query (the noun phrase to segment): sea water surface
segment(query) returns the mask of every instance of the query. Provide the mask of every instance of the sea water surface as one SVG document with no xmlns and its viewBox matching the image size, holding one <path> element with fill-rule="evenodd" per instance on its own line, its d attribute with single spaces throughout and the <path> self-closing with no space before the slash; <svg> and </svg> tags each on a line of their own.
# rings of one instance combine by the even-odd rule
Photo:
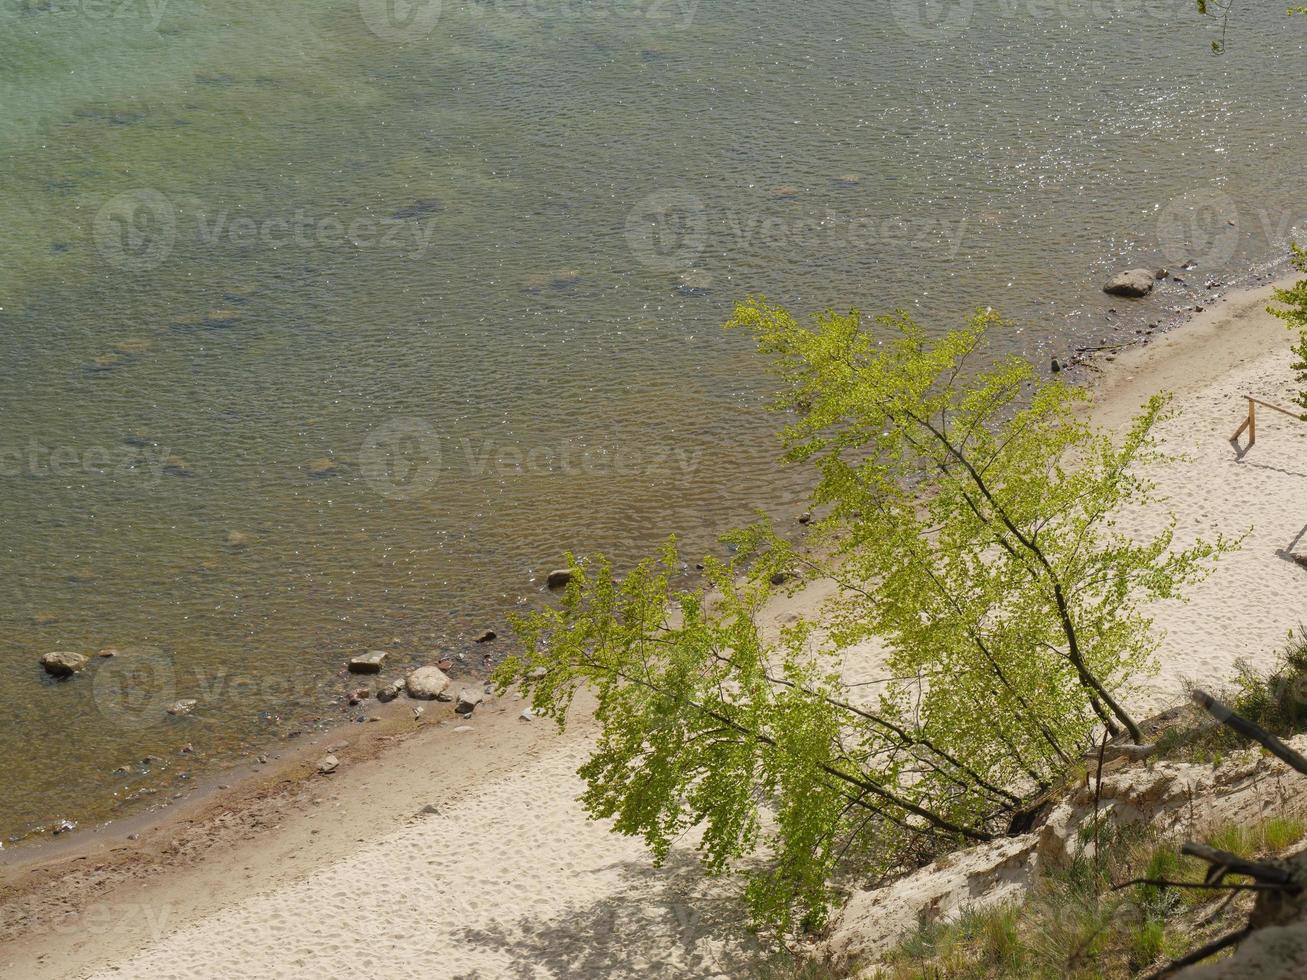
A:
<svg viewBox="0 0 1307 980">
<path fill-rule="evenodd" d="M 854 2 L 847 0 L 486 0 L 476 3 L 250 0 L 0 0 L 0 759 L 0 838 L 18 839 L 66 820 L 86 823 L 167 801 L 197 775 L 308 725 L 341 718 L 345 659 L 368 649 L 388 649 L 395 667 L 449 657 L 456 675 L 474 677 L 485 651 L 472 637 L 544 597 L 539 581 L 566 549 L 635 558 L 675 532 L 695 552 L 759 508 L 796 505 L 804 479 L 779 467 L 763 367 L 745 338 L 719 330 L 735 299 L 758 293 L 799 310 L 907 308 L 937 331 L 990 304 L 1011 318 L 999 346 L 1040 359 L 1131 339 L 1276 260 L 1306 217 L 1307 97 L 1301 75 L 1307 27 L 1271 3 L 1236 8 L 1223 57 L 1208 53 L 1219 26 L 1188 3 Z M 1198 264 L 1139 304 L 1103 296 L 1099 286 L 1116 267 Z M 42 675 L 43 652 L 120 650 L 65 684 Z M 190 716 L 165 713 L 179 699 L 198 701 Z"/>
</svg>

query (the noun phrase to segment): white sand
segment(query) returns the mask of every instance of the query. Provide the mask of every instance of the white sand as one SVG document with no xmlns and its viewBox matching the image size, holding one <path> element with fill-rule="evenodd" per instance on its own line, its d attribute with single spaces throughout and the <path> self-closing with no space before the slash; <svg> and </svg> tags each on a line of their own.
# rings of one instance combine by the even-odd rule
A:
<svg viewBox="0 0 1307 980">
<path fill-rule="evenodd" d="M 733 976 L 732 944 L 714 936 L 723 925 L 711 919 L 715 900 L 701 893 L 699 878 L 682 859 L 668 872 L 654 873 L 639 842 L 613 836 L 605 826 L 582 819 L 573 800 L 583 787 L 574 772 L 585 756 L 578 744 L 552 750 L 528 767 L 489 783 L 437 813 L 423 816 L 305 877 L 250 896 L 191 923 L 98 977 L 229 978 L 443 975 L 461 977 Z"/>
<path fill-rule="evenodd" d="M 574 773 L 591 736 L 587 726 L 560 738 L 542 722 L 517 721 L 520 702 L 491 706 L 465 734 L 443 727 L 397 748 L 381 763 L 353 769 L 347 756 L 318 806 L 286 815 L 280 826 L 163 879 L 121 886 L 102 896 L 103 925 L 73 916 L 71 928 L 0 948 L 0 973 L 16 977 L 331 977 L 440 975 L 458 977 L 735 977 L 749 972 L 749 950 L 727 882 L 704 882 L 694 869 L 692 843 L 679 847 L 668 869 L 653 870 L 641 845 L 586 820 L 575 798 L 582 787 Z M 1158 474 L 1178 515 L 1180 536 L 1255 528 L 1242 549 L 1194 592 L 1192 604 L 1159 607 L 1157 624 L 1166 630 L 1160 676 L 1132 696 L 1140 708 L 1177 695 L 1185 678 L 1214 684 L 1229 676 L 1236 657 L 1269 665 L 1289 629 L 1307 618 L 1307 571 L 1282 556 L 1295 545 L 1307 553 L 1307 424 L 1264 412 L 1257 447 L 1239 460 L 1227 439 L 1242 417 L 1244 392 L 1260 393 L 1284 404 L 1290 380 L 1287 331 L 1263 312 L 1266 290 L 1234 298 L 1158 344 L 1121 356 L 1100 386 L 1095 414 L 1108 425 L 1121 425 L 1154 389 L 1176 390 L 1178 418 L 1163 429 L 1168 445 L 1193 457 Z M 810 597 L 778 602 L 778 618 L 814 600 Z M 1155 511 L 1141 518 L 1141 530 L 1160 525 L 1164 517 Z M 874 675 L 876 663 L 848 664 L 849 672 Z M 439 813 L 411 816 L 433 801 Z"/>
</svg>

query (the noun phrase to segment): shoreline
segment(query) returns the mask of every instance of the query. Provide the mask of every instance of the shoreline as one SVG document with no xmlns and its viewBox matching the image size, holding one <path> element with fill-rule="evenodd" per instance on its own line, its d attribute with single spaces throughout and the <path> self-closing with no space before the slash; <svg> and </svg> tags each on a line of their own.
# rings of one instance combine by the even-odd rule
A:
<svg viewBox="0 0 1307 980">
<path fill-rule="evenodd" d="M 729 916 L 712 917 L 702 909 L 724 910 L 710 883 L 704 893 L 679 848 L 669 871 L 651 870 L 640 845 L 585 819 L 574 799 L 579 780 L 567 779 L 595 730 L 589 715 L 579 711 L 562 736 L 550 722 L 519 719 L 524 703 L 511 694 L 482 703 L 468 721 L 455 717 L 452 704 L 428 701 L 421 724 L 414 721 L 407 699 L 379 707 L 380 724 L 342 726 L 306 735 L 258 771 L 225 770 L 170 807 L 0 852 L 0 969 L 25 977 L 86 976 L 91 970 L 161 948 L 181 934 L 222 918 L 249 923 L 254 908 L 270 894 L 290 894 L 343 868 L 356 875 L 377 867 L 392 879 L 405 876 L 386 846 L 415 833 L 425 843 L 412 860 L 439 863 L 445 886 L 542 907 L 543 913 L 596 897 L 572 880 L 581 870 L 605 880 L 604 899 L 625 910 L 633 886 L 693 893 L 694 941 L 668 953 L 664 920 L 632 919 L 646 937 L 633 945 L 643 962 L 617 962 L 634 973 L 656 955 L 674 958 L 655 965 L 673 972 L 710 967 L 716 956 L 749 954 L 749 940 L 732 933 Z M 1090 359 L 1069 376 L 1092 394 L 1088 413 L 1106 428 L 1120 429 L 1155 390 L 1173 391 L 1184 443 L 1190 431 L 1233 432 L 1243 415 L 1237 392 L 1262 377 L 1258 362 L 1289 361 L 1290 332 L 1263 311 L 1273 287 L 1297 280 L 1294 274 L 1274 283 L 1230 292 L 1181 323 L 1103 359 Z M 1222 591 L 1234 580 L 1250 589 L 1274 572 L 1260 540 L 1251 555 L 1236 555 L 1195 592 L 1189 613 L 1205 601 L 1202 616 L 1163 609 L 1158 618 L 1171 633 L 1161 653 L 1164 680 L 1131 700 L 1167 699 L 1193 668 L 1208 676 L 1231 659 L 1229 650 L 1181 655 L 1186 646 L 1224 635 L 1244 653 L 1271 657 L 1267 642 L 1307 594 L 1307 576 L 1276 582 L 1250 599 Z M 1202 445 L 1217 461 L 1225 455 L 1270 494 L 1269 480 L 1307 479 L 1283 466 L 1286 447 L 1307 436 L 1288 419 L 1269 421 L 1252 455 L 1237 458 L 1229 446 Z M 1218 507 L 1193 466 L 1213 468 L 1203 459 L 1176 469 L 1172 497 L 1183 502 L 1180 535 L 1211 526 Z M 496 948 L 482 950 L 481 966 L 553 962 L 551 949 L 506 935 Z M 533 889 L 515 889 L 513 876 L 540 856 L 522 850 L 522 838 L 558 853 L 560 876 Z M 451 904 L 439 891 L 443 950 L 473 919 L 499 907 Z M 792 597 L 778 597 L 770 614 L 778 622 L 820 600 L 820 582 Z M 513 799 L 513 786 L 524 783 L 536 794 L 502 816 L 485 802 Z M 315 774 L 314 759 L 339 743 L 340 771 L 328 777 Z M 1251 521 L 1245 511 L 1223 511 L 1216 517 L 1231 535 Z M 580 920 L 561 959 L 598 927 Z M 621 975 L 610 958 L 591 974 L 570 964 L 576 975 Z M 381 884 L 366 875 L 355 882 L 365 892 Z M 1231 620 L 1242 602 L 1252 620 Z M 340 964 L 345 969 L 358 950 L 351 946 Z M 626 870 L 614 880 L 608 869 L 616 862 Z M 674 913 L 670 931 L 687 930 Z M 323 896 L 321 887 L 296 896 Z"/>
<path fill-rule="evenodd" d="M 13 855 L 38 850 L 56 855 L 87 835 L 101 835 L 116 828 L 137 828 L 154 823 L 156 818 L 226 791 L 232 782 L 261 779 L 267 773 L 251 760 L 263 754 L 292 752 L 288 737 L 303 736 L 314 745 L 323 738 L 350 732 L 354 718 L 348 717 L 348 691 L 376 680 L 368 675 L 349 675 L 342 672 L 333 679 L 324 675 L 316 685 L 335 691 L 323 704 L 302 707 L 306 713 L 318 712 L 291 734 L 271 735 L 259 748 L 204 761 L 188 788 L 163 779 L 163 774 L 199 757 L 173 760 L 153 782 L 137 782 L 147 796 L 159 795 L 160 802 L 137 802 L 116 812 L 111 807 L 97 806 L 80 813 L 54 813 L 16 835 L 0 840 L 0 869 L 20 859 Z M 1124 320 L 1156 320 L 1157 328 L 1136 329 L 1133 337 L 1121 335 L 1120 343 L 1100 347 L 1062 346 L 1041 341 L 1027 355 L 1046 373 L 1048 356 L 1057 359 L 1068 380 L 1094 393 L 1105 381 L 1104 363 L 1131 357 L 1133 353 L 1160 343 L 1169 347 L 1168 337 L 1207 321 L 1233 299 L 1263 293 L 1296 280 L 1298 275 L 1276 275 L 1289 268 L 1289 259 L 1282 257 L 1251 267 L 1231 285 L 1216 283 L 1215 292 L 1196 283 L 1205 277 L 1195 274 L 1194 281 L 1170 273 L 1149 296 L 1139 300 L 1104 295 L 1099 313 L 1105 320 L 1102 328 L 1111 335 L 1120 332 Z M 790 519 L 807 510 L 806 498 L 777 504 L 772 511 L 777 518 Z M 488 671 L 473 671 L 467 677 L 451 677 L 455 686 L 483 684 Z M 410 656 L 412 670 L 428 661 Z M 375 699 L 364 703 L 371 709 L 384 708 Z M 550 594 L 533 581 L 547 603 Z M 57 829 L 64 822 L 71 822 L 72 830 Z M 1204 296 L 1213 297 L 1206 307 Z"/>
</svg>

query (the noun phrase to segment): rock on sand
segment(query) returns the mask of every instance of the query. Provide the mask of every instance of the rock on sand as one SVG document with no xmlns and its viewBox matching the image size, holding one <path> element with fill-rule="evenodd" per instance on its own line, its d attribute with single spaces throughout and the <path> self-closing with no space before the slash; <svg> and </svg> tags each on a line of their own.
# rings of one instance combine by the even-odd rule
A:
<svg viewBox="0 0 1307 980">
<path fill-rule="evenodd" d="M 428 666 L 413 671 L 406 679 L 405 686 L 408 694 L 411 698 L 428 701 L 435 700 L 443 694 L 450 685 L 451 681 L 438 667 Z"/>
</svg>

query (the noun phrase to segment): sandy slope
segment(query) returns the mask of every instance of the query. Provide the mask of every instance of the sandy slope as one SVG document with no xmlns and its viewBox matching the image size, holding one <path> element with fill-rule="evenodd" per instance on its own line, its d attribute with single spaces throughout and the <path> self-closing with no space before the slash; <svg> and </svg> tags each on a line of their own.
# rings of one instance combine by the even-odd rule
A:
<svg viewBox="0 0 1307 980">
<path fill-rule="evenodd" d="M 1264 409 L 1258 411 L 1258 443 L 1243 456 L 1228 441 L 1246 414 L 1246 394 L 1284 405 L 1293 383 L 1285 324 L 1264 312 L 1270 287 L 1233 297 L 1157 343 L 1122 356 L 1098 391 L 1097 417 L 1107 425 L 1121 425 L 1144 399 L 1160 389 L 1174 392 L 1176 417 L 1161 427 L 1164 449 L 1188 456 L 1154 475 L 1177 518 L 1178 545 L 1197 535 L 1250 533 L 1239 552 L 1224 558 L 1211 578 L 1190 590 L 1190 603 L 1165 603 L 1156 610 L 1156 626 L 1165 633 L 1160 655 L 1162 670 L 1150 683 L 1151 693 L 1137 692 L 1136 701 L 1154 704 L 1180 695 L 1186 680 L 1211 684 L 1229 676 L 1238 657 L 1263 666 L 1271 664 L 1289 630 L 1307 622 L 1307 570 L 1289 559 L 1290 552 L 1307 553 L 1307 423 Z M 1156 532 L 1166 521 L 1164 509 L 1133 516 L 1140 529 Z"/>
<path fill-rule="evenodd" d="M 521 703 L 504 702 L 479 715 L 472 732 L 455 733 L 450 724 L 404 743 L 377 766 L 345 767 L 313 805 L 282 817 L 279 826 L 176 873 L 114 888 L 97 899 L 108 912 L 99 930 L 74 913 L 70 927 L 0 949 L 0 971 L 10 976 L 183 977 L 341 977 L 434 974 L 462 977 L 740 976 L 750 971 L 750 946 L 738 929 L 739 912 L 721 883 L 704 883 L 693 870 L 693 845 L 685 841 L 666 870 L 651 870 L 641 845 L 586 820 L 575 800 L 581 788 L 574 772 L 590 737 L 586 728 L 563 737 L 516 717 Z M 1227 440 L 1242 416 L 1244 392 L 1262 393 L 1282 402 L 1289 376 L 1285 329 L 1262 312 L 1266 290 L 1233 298 L 1173 335 L 1111 363 L 1098 390 L 1095 413 L 1107 425 L 1122 425 L 1152 390 L 1174 389 L 1178 417 L 1163 428 L 1167 444 L 1191 457 L 1158 474 L 1179 518 L 1179 535 L 1254 529 L 1242 550 L 1196 591 L 1191 605 L 1158 608 L 1158 625 L 1166 630 L 1160 675 L 1132 696 L 1140 706 L 1175 696 L 1187 678 L 1211 683 L 1229 675 L 1236 657 L 1269 664 L 1288 629 L 1307 617 L 1307 571 L 1283 556 L 1296 546 L 1307 553 L 1307 425 L 1268 413 L 1261 418 L 1258 446 L 1240 459 Z M 813 599 L 809 596 L 779 601 L 774 615 L 782 620 Z M 1134 518 L 1145 531 L 1165 520 L 1156 510 Z M 848 670 L 875 674 L 874 649 Z M 127 922 L 128 909 L 152 912 Z M 417 812 L 434 801 L 437 812 Z"/>
</svg>

